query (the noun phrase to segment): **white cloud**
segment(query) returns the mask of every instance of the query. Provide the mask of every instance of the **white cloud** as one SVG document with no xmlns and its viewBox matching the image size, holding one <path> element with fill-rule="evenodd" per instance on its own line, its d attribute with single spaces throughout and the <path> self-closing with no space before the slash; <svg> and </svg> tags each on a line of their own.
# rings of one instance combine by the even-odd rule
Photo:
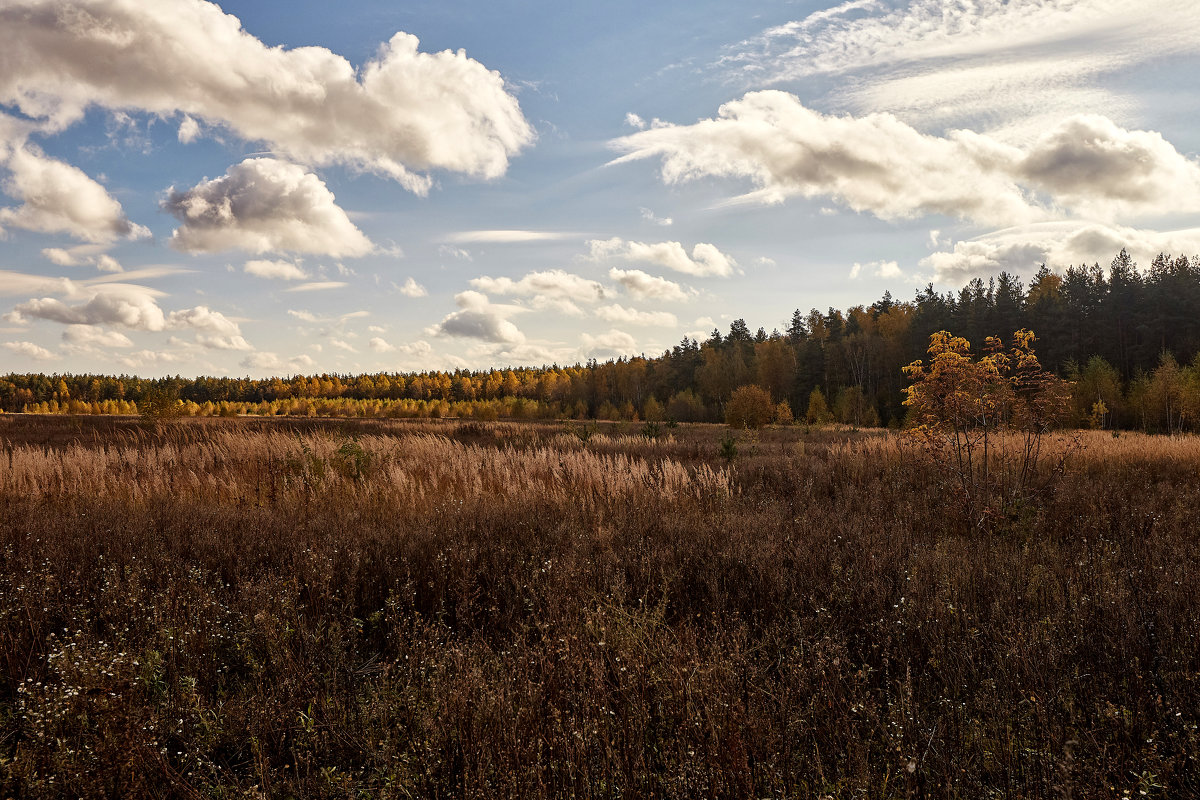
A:
<svg viewBox="0 0 1200 800">
<path fill-rule="evenodd" d="M 271 158 L 251 158 L 233 166 L 220 178 L 204 181 L 185 192 L 170 188 L 163 206 L 184 224 L 172 234 L 171 245 L 186 252 L 210 252 L 238 249 L 257 254 L 269 252 L 301 252 L 334 256 L 362 256 L 372 251 L 373 245 L 349 219 L 321 179 L 297 165 Z"/>
<path fill-rule="evenodd" d="M 509 158 L 533 140 L 533 132 L 500 75 L 460 52 L 421 53 L 415 36 L 399 32 L 379 48 L 377 56 L 357 69 L 343 58 L 321 47 L 271 48 L 240 28 L 239 19 L 202 0 L 158 0 L 151 4 L 117 0 L 74 0 L 68 8 L 55 8 L 39 0 L 10 0 L 0 11 L 0 102 L 14 105 L 26 115 L 60 128 L 76 121 L 93 105 L 115 110 L 140 110 L 161 116 L 182 113 L 181 140 L 197 133 L 186 119 L 228 129 L 247 141 L 260 141 L 298 161 L 317 165 L 341 163 L 387 175 L 420 194 L 432 184 L 423 171 L 444 169 L 489 179 L 505 173 Z"/>
<path fill-rule="evenodd" d="M 582 313 L 575 302 L 593 303 L 604 299 L 606 295 L 604 287 L 598 282 L 558 269 L 530 273 L 515 281 L 511 278 L 482 276 L 470 281 L 471 286 L 483 292 L 495 294 L 531 297 L 533 306 L 540 309 L 548 308 L 575 315 Z"/>
<path fill-rule="evenodd" d="M 4 342 L 1 346 L 18 355 L 35 360 L 44 361 L 55 360 L 59 357 L 51 351 L 34 343 L 26 341 L 16 341 L 14 342 Z"/>
<path fill-rule="evenodd" d="M 369 347 L 372 351 L 382 353 L 395 351 L 396 347 L 380 337 L 374 337 L 367 342 Z"/>
<path fill-rule="evenodd" d="M 447 244 L 439 245 L 438 254 L 443 257 L 452 258 L 460 260 L 471 261 L 473 260 L 471 253 L 466 249 Z"/>
<path fill-rule="evenodd" d="M 52 263 L 61 266 L 78 266 L 95 263 L 96 258 L 107 250 L 110 245 L 104 244 L 90 244 L 86 245 L 78 245 L 68 248 L 46 248 L 41 251 L 42 256 Z"/>
<path fill-rule="evenodd" d="M 428 342 L 421 340 L 400 345 L 394 345 L 379 337 L 374 337 L 369 341 L 368 345 L 371 350 L 378 353 L 399 353 L 406 356 L 424 357 L 429 355 L 432 351 L 432 347 Z"/>
<path fill-rule="evenodd" d="M 641 270 L 624 270 L 612 267 L 609 272 L 609 278 L 618 283 L 631 295 L 638 298 L 671 301 L 685 301 L 689 296 L 679 284 L 660 277 L 652 276 Z"/>
<path fill-rule="evenodd" d="M 275 260 L 250 260 L 245 263 L 243 269 L 245 273 L 267 279 L 292 280 L 304 280 L 308 278 L 308 274 L 297 264 L 291 261 Z"/>
<path fill-rule="evenodd" d="M 323 291 L 343 288 L 348 285 L 346 282 L 338 281 L 314 281 L 302 284 L 283 290 L 283 291 L 295 293 L 300 292 L 304 292 Z"/>
<path fill-rule="evenodd" d="M 237 351 L 245 351 L 253 349 L 251 344 L 242 336 L 224 336 L 208 334 L 196 334 L 196 341 L 197 343 L 208 349 Z"/>
<path fill-rule="evenodd" d="M 96 258 L 96 266 L 99 271 L 110 273 L 123 273 L 124 269 L 118 260 L 107 254 L 102 254 Z"/>
<path fill-rule="evenodd" d="M 86 324 L 74 324 L 67 326 L 62 335 L 63 341 L 69 345 L 81 348 L 125 348 L 132 347 L 133 343 L 128 337 L 121 333 Z"/>
<path fill-rule="evenodd" d="M 1002 230 L 969 240 L 955 242 L 950 250 L 935 252 L 921 261 L 922 266 L 932 268 L 938 281 L 954 285 L 963 283 L 971 277 L 993 275 L 1003 270 L 1022 275 L 1032 275 L 1042 263 L 1061 269 L 1073 264 L 1098 262 L 1106 266 L 1123 247 L 1145 268 L 1158 253 L 1194 255 L 1200 253 L 1200 228 L 1162 232 L 1094 222 L 1055 222 Z"/>
<path fill-rule="evenodd" d="M 675 241 L 652 243 L 628 241 L 616 237 L 606 240 L 591 240 L 587 243 L 592 259 L 614 258 L 653 264 L 682 273 L 700 277 L 709 276 L 727 277 L 732 274 L 736 263 L 733 258 L 723 253 L 710 243 L 698 243 L 693 247 L 690 257 L 682 244 Z"/>
<path fill-rule="evenodd" d="M 527 310 L 518 306 L 492 304 L 485 295 L 475 291 L 465 291 L 455 296 L 455 300 L 460 310 L 447 315 L 441 322 L 429 329 L 429 334 L 476 339 L 497 344 L 515 345 L 525 343 L 525 335 L 508 318 Z"/>
<path fill-rule="evenodd" d="M 630 334 L 613 329 L 596 337 L 585 333 L 581 335 L 584 351 L 590 356 L 596 358 L 611 358 L 636 354 L 638 350 L 636 340 Z"/>
<path fill-rule="evenodd" d="M 243 338 L 238 324 L 217 311 L 202 306 L 165 312 L 157 303 L 163 293 L 140 285 L 121 283 L 102 283 L 82 286 L 69 284 L 65 287 L 69 299 L 83 300 L 72 305 L 53 297 L 33 298 L 17 305 L 5 318 L 20 324 L 36 318 L 69 325 L 63 336 L 68 342 L 82 346 L 99 343 L 103 337 L 108 337 L 110 346 L 124 337 L 119 334 L 99 332 L 87 335 L 82 329 L 89 327 L 115 326 L 133 330 L 153 332 L 188 329 L 196 331 L 196 342 L 206 348 L 226 350 L 249 350 L 251 345 Z"/>
<path fill-rule="evenodd" d="M 75 291 L 75 285 L 71 280 L 64 278 L 53 278 L 10 271 L 0 270 L 0 295 L 28 295 L 41 293 L 60 294 L 68 294 Z"/>
<path fill-rule="evenodd" d="M 117 362 L 129 369 L 134 370 L 149 368 L 161 368 L 190 360 L 192 356 L 188 354 L 166 351 L 156 351 L 145 349 L 119 358 Z"/>
<path fill-rule="evenodd" d="M 56 298 L 36 298 L 17 305 L 12 313 L 17 319 L 38 318 L 70 325 L 115 325 L 135 330 L 161 331 L 167 328 L 166 317 L 156 298 L 161 297 L 161 292 L 136 285 L 114 284 L 97 288 L 84 303 L 69 305 Z"/>
<path fill-rule="evenodd" d="M 370 316 L 370 312 L 364 311 L 355 311 L 336 316 L 323 316 L 315 314 L 307 310 L 296 310 L 288 309 L 287 314 L 303 322 L 325 325 L 330 326 L 330 330 L 343 328 L 346 323 L 351 320 Z"/>
<path fill-rule="evenodd" d="M 1123 130 L 1102 117 L 1082 116 L 1065 120 L 1024 150 L 971 131 L 953 131 L 944 138 L 922 134 L 890 114 L 834 117 L 806 109 L 795 96 L 777 91 L 754 92 L 720 107 L 718 117 L 683 126 L 665 125 L 615 140 L 611 145 L 627 154 L 616 161 L 662 158 L 661 176 L 666 183 L 679 183 L 707 176 L 747 179 L 758 188 L 738 201 L 776 203 L 793 196 L 832 197 L 853 210 L 870 212 L 883 219 L 908 218 L 924 214 L 941 214 L 997 225 L 1026 224 L 1051 218 L 1065 210 L 1108 216 L 1120 214 L 1156 215 L 1200 211 L 1200 167 L 1153 132 Z"/>
<path fill-rule="evenodd" d="M 1045 118 L 1049 109 L 1059 116 L 1093 111 L 1134 110 L 1138 104 L 1101 85 L 1101 78 L 1165 56 L 1200 52 L 1200 18 L 1190 0 L 977 0 L 953 3 L 942 0 L 855 0 L 770 29 L 740 45 L 721 62 L 734 80 L 760 86 L 787 83 L 819 75 L 837 80 L 829 100 L 849 110 L 889 110 L 913 119 L 943 124 L 977 123 L 1035 131 L 1034 119 Z"/>
<path fill-rule="evenodd" d="M 264 351 L 254 353 L 241 360 L 238 364 L 245 369 L 258 371 L 260 373 L 264 373 L 277 372 L 283 369 L 283 364 L 279 357 L 276 353 Z"/>
<path fill-rule="evenodd" d="M 290 359 L 288 363 L 291 368 L 298 372 L 311 369 L 316 366 L 316 361 L 311 357 L 306 354 L 301 354 Z"/>
<path fill-rule="evenodd" d="M 333 338 L 329 341 L 332 347 L 351 353 L 356 353 L 359 351 L 349 343 L 343 340 L 335 338 Z"/>
<path fill-rule="evenodd" d="M 148 230 L 132 223 L 126 218 L 120 203 L 102 186 L 78 168 L 48 156 L 34 145 L 17 146 L 5 155 L 5 147 L 0 142 L 0 162 L 11 174 L 1 183 L 5 193 L 21 201 L 20 206 L 0 208 L 0 226 L 7 225 L 44 233 L 64 233 L 87 242 L 106 243 L 123 238 L 138 238 L 149 235 Z M 0 54 L 0 66 L 4 57 Z"/>
<path fill-rule="evenodd" d="M 188 144 L 198 139 L 201 134 L 201 130 L 199 125 L 195 119 L 189 116 L 185 115 L 180 123 L 178 131 L 178 139 L 181 143 Z"/>
<path fill-rule="evenodd" d="M 597 317 L 612 323 L 659 327 L 675 327 L 679 324 L 677 318 L 673 313 L 662 311 L 641 311 L 615 304 L 598 307 L 594 312 Z"/>
<path fill-rule="evenodd" d="M 478 230 L 459 232 L 448 237 L 447 241 L 451 243 L 463 244 L 472 243 L 516 243 L 550 241 L 554 241 L 573 238 L 576 234 L 561 232 L 538 231 L 528 230 Z"/>
<path fill-rule="evenodd" d="M 651 209 L 644 207 L 640 209 L 640 214 L 643 220 L 664 227 L 673 225 L 674 220 L 669 217 L 663 218 L 656 215 Z"/>
<path fill-rule="evenodd" d="M 409 276 L 403 285 L 397 286 L 397 291 L 406 296 L 412 298 L 418 298 L 427 296 L 428 292 L 423 286 L 416 282 L 414 278 Z"/>
<path fill-rule="evenodd" d="M 631 112 L 627 112 L 625 116 L 625 122 L 628 126 L 640 130 L 647 128 L 647 123 L 642 117 L 635 113 Z"/>
<path fill-rule="evenodd" d="M 887 279 L 897 279 L 904 278 L 904 274 L 896 261 L 877 261 L 864 264 L 855 262 L 850 271 L 850 279 L 857 279 L 866 271 L 875 277 Z"/>
<path fill-rule="evenodd" d="M 1117 218 L 1179 212 L 1193 212 L 1200 208 L 1200 164 L 1184 157 L 1157 132 L 1126 131 L 1102 116 L 1083 115 L 1068 119 L 1047 132 L 1029 147 L 1013 171 L 1020 180 L 1047 193 L 1061 205 L 1071 208 L 1086 217 Z"/>
</svg>

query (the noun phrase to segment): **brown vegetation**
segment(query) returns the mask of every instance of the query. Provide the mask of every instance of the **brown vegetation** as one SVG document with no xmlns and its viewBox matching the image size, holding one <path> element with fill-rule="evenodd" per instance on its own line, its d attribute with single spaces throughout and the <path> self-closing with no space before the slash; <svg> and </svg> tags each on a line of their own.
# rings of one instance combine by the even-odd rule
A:
<svg viewBox="0 0 1200 800">
<path fill-rule="evenodd" d="M 723 426 L 678 426 L 648 437 L 635 425 L 388 421 L 182 420 L 149 426 L 130 419 L 2 417 L 0 421 L 0 797 L 110 797 L 1185 797 L 1200 794 L 1200 541 L 1195 536 L 1200 440 L 1088 432 L 1061 474 L 1040 463 L 1027 502 L 1004 507 L 980 527 L 896 434 L 788 427 L 741 434 L 731 465 L 721 458 Z M 1021 447 L 1021 438 L 1000 432 L 994 447 Z"/>
</svg>

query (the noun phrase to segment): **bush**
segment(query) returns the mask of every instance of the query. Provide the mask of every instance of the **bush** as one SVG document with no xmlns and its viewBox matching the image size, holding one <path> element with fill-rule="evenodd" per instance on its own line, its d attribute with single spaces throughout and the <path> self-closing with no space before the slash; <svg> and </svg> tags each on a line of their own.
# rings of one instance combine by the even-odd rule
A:
<svg viewBox="0 0 1200 800">
<path fill-rule="evenodd" d="M 775 407 L 768 392 L 757 385 L 751 384 L 737 388 L 726 405 L 726 422 L 730 427 L 757 429 L 771 422 L 775 414 Z"/>
<path fill-rule="evenodd" d="M 808 408 L 805 417 L 806 424 L 824 425 L 833 422 L 834 418 L 823 393 L 819 388 L 814 388 L 810 394 Z"/>
</svg>

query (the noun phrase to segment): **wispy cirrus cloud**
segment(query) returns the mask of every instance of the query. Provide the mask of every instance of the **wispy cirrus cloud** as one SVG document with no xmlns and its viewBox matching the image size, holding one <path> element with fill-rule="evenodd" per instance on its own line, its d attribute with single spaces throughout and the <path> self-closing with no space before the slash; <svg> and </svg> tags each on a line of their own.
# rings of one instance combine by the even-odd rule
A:
<svg viewBox="0 0 1200 800">
<path fill-rule="evenodd" d="M 457 244 L 480 243 L 494 243 L 498 244 L 554 241 L 575 238 L 577 234 L 565 232 L 530 230 L 518 229 L 500 229 L 496 230 L 484 230 L 464 231 L 452 234 L 445 240 L 449 243 Z"/>
<path fill-rule="evenodd" d="M 1122 123 L 1138 102 L 1103 84 L 1102 78 L 1164 57 L 1200 54 L 1200 19 L 1191 0 L 976 0 L 967 3 L 942 0 L 853 0 L 765 30 L 755 37 L 732 46 L 718 64 L 732 81 L 755 87 L 791 84 L 818 77 L 834 80 L 836 87 L 826 98 L 833 107 L 859 113 L 886 110 L 928 125 L 967 125 L 986 130 L 1006 129 L 1016 139 L 1032 137 L 1042 120 L 1103 108 Z"/>
</svg>

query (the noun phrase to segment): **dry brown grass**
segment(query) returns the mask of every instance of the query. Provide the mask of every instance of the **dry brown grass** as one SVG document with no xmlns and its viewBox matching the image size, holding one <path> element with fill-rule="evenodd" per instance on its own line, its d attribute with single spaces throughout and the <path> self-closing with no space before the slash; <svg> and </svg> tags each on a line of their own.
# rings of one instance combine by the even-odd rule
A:
<svg viewBox="0 0 1200 800">
<path fill-rule="evenodd" d="M 1200 624 L 1198 440 L 1087 433 L 1060 475 L 1047 467 L 1029 496 L 998 511 L 983 532 L 968 523 L 946 484 L 892 434 L 793 428 L 742 435 L 732 466 L 719 457 L 719 426 L 681 426 L 649 440 L 632 425 L 607 425 L 589 433 L 551 423 L 192 421 L 146 429 L 132 421 L 0 418 L 0 797 L 95 797 L 1184 797 L 1200 795 Z"/>
</svg>

